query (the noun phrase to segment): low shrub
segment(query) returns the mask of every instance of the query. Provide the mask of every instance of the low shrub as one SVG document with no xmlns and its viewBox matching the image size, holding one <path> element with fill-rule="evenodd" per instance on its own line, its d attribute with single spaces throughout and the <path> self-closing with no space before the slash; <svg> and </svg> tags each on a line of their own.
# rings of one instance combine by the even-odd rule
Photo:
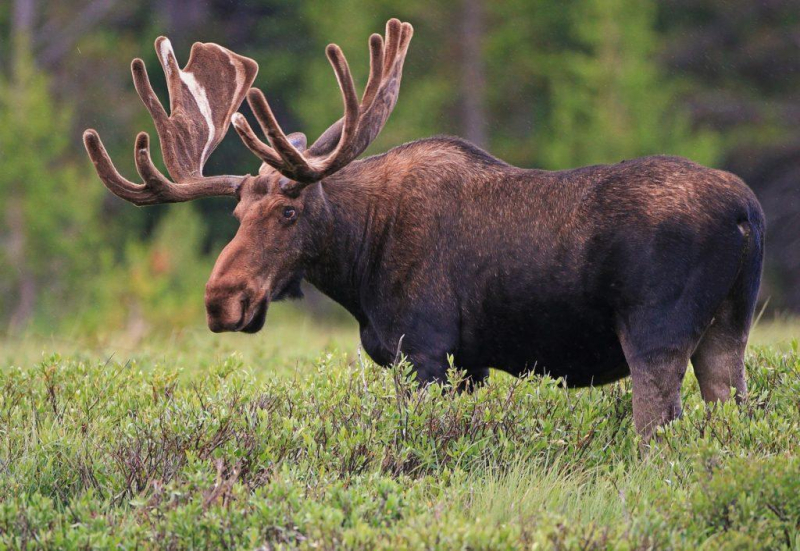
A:
<svg viewBox="0 0 800 551">
<path fill-rule="evenodd" d="M 739 407 L 731 403 L 706 408 L 692 379 L 686 385 L 684 418 L 664 429 L 649 455 L 641 457 L 631 419 L 630 382 L 597 388 L 567 390 L 550 378 L 516 379 L 498 374 L 474 393 L 457 393 L 457 372 L 452 385 L 419 390 L 406 363 L 387 370 L 340 354 L 325 354 L 310 370 L 292 377 L 257 377 L 235 356 L 185 374 L 153 364 L 86 361 L 54 355 L 31 368 L 7 367 L 0 374 L 0 543 L 8 547 L 233 548 L 317 547 L 382 548 L 599 548 L 797 547 L 800 518 L 800 467 L 796 453 L 800 423 L 800 356 L 759 349 L 748 358 L 750 399 Z"/>
</svg>

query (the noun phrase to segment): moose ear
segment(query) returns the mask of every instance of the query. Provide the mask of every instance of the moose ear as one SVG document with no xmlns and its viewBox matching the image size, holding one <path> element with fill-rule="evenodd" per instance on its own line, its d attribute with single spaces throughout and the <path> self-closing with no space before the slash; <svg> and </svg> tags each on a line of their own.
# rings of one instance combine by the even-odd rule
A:
<svg viewBox="0 0 800 551">
<path fill-rule="evenodd" d="M 307 148 L 307 138 L 305 134 L 301 132 L 296 132 L 288 135 L 287 138 L 292 145 L 299 151 L 305 151 Z"/>
</svg>

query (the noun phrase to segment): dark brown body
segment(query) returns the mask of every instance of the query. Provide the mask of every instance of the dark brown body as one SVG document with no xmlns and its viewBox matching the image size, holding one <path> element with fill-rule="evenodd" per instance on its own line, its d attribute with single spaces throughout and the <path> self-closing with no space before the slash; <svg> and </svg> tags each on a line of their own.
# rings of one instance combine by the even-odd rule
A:
<svg viewBox="0 0 800 551">
<path fill-rule="evenodd" d="M 648 157 L 610 165 L 555 172 L 514 168 L 458 139 L 436 138 L 403 145 L 384 154 L 357 162 L 305 191 L 306 252 L 293 283 L 301 275 L 348 309 L 359 321 L 364 348 L 380 365 L 392 362 L 400 338 L 422 381 L 444 378 L 449 354 L 477 380 L 492 366 L 516 375 L 531 371 L 564 378 L 570 386 L 608 383 L 641 369 L 640 379 L 660 378 L 678 388 L 690 356 L 695 353 L 695 367 L 707 397 L 720 398 L 734 387 L 744 392 L 742 357 L 757 293 L 763 252 L 764 219 L 753 193 L 735 176 L 674 157 Z M 724 382 L 702 375 L 704 353 L 730 339 L 720 363 L 725 364 Z"/>
</svg>

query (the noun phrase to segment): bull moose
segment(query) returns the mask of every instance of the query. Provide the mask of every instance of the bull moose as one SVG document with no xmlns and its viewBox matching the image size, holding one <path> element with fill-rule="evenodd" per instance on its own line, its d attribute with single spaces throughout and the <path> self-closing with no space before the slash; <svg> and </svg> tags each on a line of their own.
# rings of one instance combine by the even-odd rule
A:
<svg viewBox="0 0 800 551">
<path fill-rule="evenodd" d="M 478 384 L 493 366 L 518 376 L 532 371 L 562 378 L 569 387 L 603 384 L 632 375 L 634 425 L 644 438 L 681 413 L 680 387 L 690 359 L 706 402 L 746 395 L 744 355 L 761 276 L 766 222 L 754 193 L 736 176 L 676 157 L 655 156 L 558 172 L 513 167 L 460 138 L 436 137 L 407 143 L 379 155 L 356 160 L 381 131 L 397 101 L 403 65 L 413 30 L 394 18 L 387 23 L 385 39 L 376 33 L 369 38 L 370 74 L 360 101 L 341 48 L 330 44 L 326 51 L 343 96 L 344 114 L 309 147 L 303 133 L 284 134 L 262 92 L 252 87 L 258 64 L 215 44 L 194 43 L 187 66 L 179 68 L 169 40 L 161 36 L 154 44 L 168 83 L 170 114 L 164 110 L 150 84 L 142 59 L 131 62 L 135 88 L 155 122 L 165 165 L 175 182 L 162 175 L 150 158 L 148 133 L 137 134 L 134 159 L 143 184 L 131 183 L 117 172 L 95 130 L 86 130 L 83 140 L 100 178 L 112 193 L 138 206 L 218 196 L 237 197 L 238 232 L 218 257 L 204 294 L 210 331 L 260 331 L 270 302 L 301 296 L 300 283 L 305 279 L 348 310 L 358 320 L 363 348 L 381 366 L 392 363 L 399 342 L 422 383 L 444 379 L 449 357 Z M 203 166 L 232 123 L 246 146 L 263 162 L 256 176 L 202 176 Z M 261 141 L 238 110 L 245 96 L 270 145 Z"/>
</svg>

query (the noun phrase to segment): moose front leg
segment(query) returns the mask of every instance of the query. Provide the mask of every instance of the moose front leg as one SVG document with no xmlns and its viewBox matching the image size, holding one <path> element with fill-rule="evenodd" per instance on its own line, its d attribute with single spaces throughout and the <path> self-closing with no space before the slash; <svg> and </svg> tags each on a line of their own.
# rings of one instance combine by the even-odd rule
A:
<svg viewBox="0 0 800 551">
<path fill-rule="evenodd" d="M 411 353 L 406 356 L 409 363 L 413 366 L 416 377 L 422 387 L 434 383 L 444 384 L 448 382 L 447 373 L 450 365 L 447 359 L 448 353 L 434 354 L 423 352 Z M 471 392 L 485 382 L 489 375 L 489 368 L 468 370 L 464 378 L 459 381 L 457 388 L 458 392 Z M 397 359 L 397 354 L 395 353 L 393 361 Z"/>
<path fill-rule="evenodd" d="M 375 363 L 381 366 L 386 367 L 390 366 L 394 361 L 395 357 L 395 352 L 390 350 L 382 341 L 377 333 L 371 325 L 367 324 L 363 324 L 360 328 L 360 333 L 361 343 L 364 350 Z"/>
<path fill-rule="evenodd" d="M 387 343 L 392 341 L 388 339 L 383 339 L 371 325 L 363 325 L 360 330 L 361 343 L 365 351 L 375 363 L 384 367 L 388 367 L 399 361 L 404 356 L 413 367 L 418 381 L 423 385 L 435 382 L 442 382 L 446 381 L 447 364 L 446 353 L 438 356 L 420 348 L 411 345 L 405 335 L 394 340 L 392 348 Z"/>
<path fill-rule="evenodd" d="M 371 358 L 380 365 L 387 367 L 404 358 L 412 365 L 417 380 L 422 387 L 434 383 L 447 383 L 447 373 L 450 366 L 448 356 L 454 353 L 458 345 L 458 325 L 454 320 L 455 316 L 448 311 L 431 311 L 424 308 L 411 310 L 422 314 L 409 313 L 399 316 L 394 315 L 403 305 L 399 304 L 379 312 L 373 312 L 372 321 L 361 323 L 360 334 L 362 345 Z M 460 385 L 459 390 L 470 389 L 484 380 L 488 374 L 488 370 L 474 370 L 468 372 L 466 381 Z M 431 304 L 432 300 L 419 298 L 422 304 Z"/>
<path fill-rule="evenodd" d="M 454 317 L 447 309 L 441 310 L 421 308 L 422 313 L 410 316 L 402 326 L 406 328 L 403 334 L 402 341 L 396 339 L 399 345 L 397 349 L 407 356 L 408 360 L 414 367 L 417 379 L 423 386 L 436 382 L 444 385 L 447 381 L 447 372 L 450 365 L 447 357 L 455 352 L 458 345 L 458 325 L 454 322 Z M 425 304 L 433 304 L 433 299 L 419 301 Z"/>
<path fill-rule="evenodd" d="M 433 383 L 438 383 L 443 384 L 447 382 L 447 372 L 448 366 L 446 356 L 443 358 L 424 353 L 415 353 L 408 356 L 409 361 L 413 367 L 417 379 L 422 386 L 426 386 Z"/>
<path fill-rule="evenodd" d="M 419 359 L 409 358 L 416 371 L 417 379 L 421 384 L 426 385 L 434 382 L 443 384 L 448 382 L 447 375 L 449 364 L 446 359 L 442 362 L 432 358 L 425 357 L 420 361 Z M 465 392 L 470 393 L 483 384 L 489 376 L 489 368 L 481 368 L 483 369 L 468 370 L 464 373 L 464 377 L 459 380 L 456 389 L 458 393 Z"/>
</svg>

